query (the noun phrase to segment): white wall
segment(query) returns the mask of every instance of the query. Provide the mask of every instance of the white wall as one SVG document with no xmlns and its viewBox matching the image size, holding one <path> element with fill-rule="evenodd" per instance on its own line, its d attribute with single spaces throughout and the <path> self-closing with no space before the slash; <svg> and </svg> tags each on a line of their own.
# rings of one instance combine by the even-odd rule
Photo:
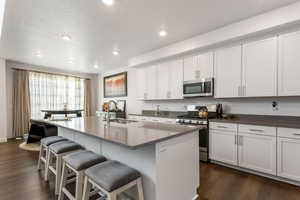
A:
<svg viewBox="0 0 300 200">
<path fill-rule="evenodd" d="M 7 104 L 6 91 L 6 69 L 5 60 L 1 59 L 0 60 L 0 142 L 5 142 L 7 137 L 7 118 L 6 113 L 7 113 L 6 109 Z"/>
</svg>

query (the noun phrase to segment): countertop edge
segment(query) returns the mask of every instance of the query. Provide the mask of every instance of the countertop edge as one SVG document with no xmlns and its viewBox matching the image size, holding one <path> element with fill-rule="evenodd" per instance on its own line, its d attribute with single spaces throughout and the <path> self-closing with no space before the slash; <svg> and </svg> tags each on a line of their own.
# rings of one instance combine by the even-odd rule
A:
<svg viewBox="0 0 300 200">
<path fill-rule="evenodd" d="M 44 123 L 63 128 L 80 133 L 88 136 L 103 140 L 114 144 L 119 145 L 132 150 L 135 150 L 139 148 L 157 143 L 164 141 L 181 136 L 187 134 L 200 130 L 200 127 L 196 128 L 196 126 L 194 129 L 187 131 L 185 131 L 176 135 L 174 135 L 163 138 L 153 141 L 148 142 L 134 146 L 129 146 L 125 144 L 120 143 L 115 141 L 106 139 L 101 137 L 98 137 L 94 135 L 81 131 L 68 127 L 63 126 L 52 122 L 51 121 L 47 121 L 35 119 L 31 119 L 30 121 L 41 123 Z"/>
<path fill-rule="evenodd" d="M 212 119 L 208 121 L 212 122 L 227 123 L 244 124 L 250 125 L 265 126 L 281 128 L 291 128 L 300 129 L 300 123 L 299 125 L 295 124 L 296 125 L 290 124 L 289 124 L 282 122 L 274 122 L 270 123 L 266 122 L 254 122 L 245 120 L 235 119 Z"/>
</svg>

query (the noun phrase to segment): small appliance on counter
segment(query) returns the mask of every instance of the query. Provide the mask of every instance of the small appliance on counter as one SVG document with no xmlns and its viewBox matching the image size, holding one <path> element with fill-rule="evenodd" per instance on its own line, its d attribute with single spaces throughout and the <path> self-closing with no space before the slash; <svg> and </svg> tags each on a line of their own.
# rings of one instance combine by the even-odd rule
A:
<svg viewBox="0 0 300 200">
<path fill-rule="evenodd" d="M 198 105 L 188 105 L 187 108 L 187 114 L 178 116 L 176 120 L 177 124 L 186 125 L 200 125 L 205 126 L 205 128 L 199 130 L 199 145 L 200 157 L 200 161 L 207 162 L 209 162 L 209 119 L 216 118 L 218 113 L 217 114 L 217 109 L 220 109 L 220 104 L 210 104 L 212 105 L 201 106 L 203 105 L 196 106 Z"/>
</svg>

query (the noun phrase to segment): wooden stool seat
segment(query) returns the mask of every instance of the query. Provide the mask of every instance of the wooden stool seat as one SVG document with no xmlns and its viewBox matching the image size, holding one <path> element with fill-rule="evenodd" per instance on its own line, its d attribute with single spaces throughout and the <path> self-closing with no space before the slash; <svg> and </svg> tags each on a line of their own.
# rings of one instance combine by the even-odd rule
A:
<svg viewBox="0 0 300 200">
<path fill-rule="evenodd" d="M 44 169 L 46 169 L 46 163 L 48 154 L 49 153 L 48 150 L 49 145 L 59 142 L 64 141 L 68 141 L 67 139 L 60 136 L 51 136 L 53 137 L 49 137 L 43 138 L 40 142 L 40 149 L 38 163 L 38 170 L 41 170 L 41 166 L 42 162 L 44 165 Z M 45 171 L 45 176 L 46 174 L 46 170 Z"/>
<path fill-rule="evenodd" d="M 108 200 L 117 200 L 117 195 L 127 190 L 132 187 L 137 186 L 138 190 L 139 200 L 144 200 L 141 175 L 138 171 L 123 164 L 117 161 L 108 161 L 103 163 L 102 163 L 89 168 L 85 172 L 86 177 L 85 178 L 83 200 L 88 200 L 89 198 L 92 185 L 99 189 L 102 193 L 106 194 Z"/>
<path fill-rule="evenodd" d="M 60 136 L 50 136 L 52 137 L 48 137 L 41 139 L 40 143 L 43 145 L 49 146 L 49 145 L 62 141 L 67 141 L 69 140 Z"/>
<path fill-rule="evenodd" d="M 92 152 L 93 151 L 81 150 L 83 151 L 78 151 L 67 155 L 63 157 L 63 166 L 62 175 L 59 193 L 59 200 L 63 200 L 65 194 L 69 199 L 74 200 L 82 200 L 83 182 L 84 174 L 84 170 L 95 165 L 106 161 L 107 159 L 105 157 Z M 76 183 L 75 196 L 72 195 L 70 191 L 66 188 L 66 185 L 74 180 L 75 179 L 68 180 L 69 174 L 70 171 L 76 175 Z"/>
<path fill-rule="evenodd" d="M 48 179 L 49 173 L 50 170 L 55 176 L 55 194 L 58 195 L 61 178 L 62 164 L 62 157 L 66 155 L 75 151 L 81 150 L 82 148 L 80 145 L 74 142 L 70 141 L 62 141 L 50 145 L 49 148 L 49 152 L 47 157 L 46 166 L 45 181 L 49 180 Z"/>
</svg>

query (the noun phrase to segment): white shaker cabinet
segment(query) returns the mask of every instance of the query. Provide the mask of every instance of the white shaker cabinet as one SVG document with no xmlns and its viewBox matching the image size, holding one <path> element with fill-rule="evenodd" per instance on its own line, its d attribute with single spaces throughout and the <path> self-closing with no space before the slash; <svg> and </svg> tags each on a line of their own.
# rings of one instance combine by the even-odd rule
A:
<svg viewBox="0 0 300 200">
<path fill-rule="evenodd" d="M 210 124 L 210 139 L 209 137 L 210 145 L 210 159 L 218 161 L 232 165 L 257 171 L 269 174 L 276 175 L 276 128 L 274 127 L 257 126 L 249 125 L 239 125 L 232 123 L 218 123 L 214 122 Z"/>
<path fill-rule="evenodd" d="M 241 77 L 242 69 L 241 62 L 242 54 L 241 45 L 237 45 L 239 46 L 235 46 L 217 50 L 215 52 L 215 62 L 214 60 L 215 66 L 215 97 L 218 98 L 228 98 L 237 97 L 241 96 Z"/>
<path fill-rule="evenodd" d="M 142 100 L 149 100 L 156 99 L 157 97 L 157 70 L 156 66 L 147 66 L 149 67 L 139 68 L 137 69 L 136 73 L 136 77 L 137 83 L 136 81 L 137 93 L 137 99 Z"/>
<path fill-rule="evenodd" d="M 139 68 L 137 69 L 136 70 L 136 80 L 137 98 L 138 100 L 142 100 L 146 99 L 147 95 L 146 88 L 146 72 L 144 68 Z"/>
<path fill-rule="evenodd" d="M 183 89 L 183 60 L 181 59 L 177 59 L 179 60 L 174 60 L 162 63 L 158 65 L 157 66 L 157 99 L 182 99 L 183 97 L 182 93 Z"/>
<path fill-rule="evenodd" d="M 281 177 L 293 180 L 300 181 L 300 161 L 299 157 L 300 147 L 300 129 L 280 128 L 278 128 L 277 149 L 278 147 L 277 162 L 277 166 L 278 170 L 277 175 Z"/>
<path fill-rule="evenodd" d="M 169 97 L 169 91 L 170 73 L 169 66 L 170 62 L 164 62 L 164 63 L 157 65 L 157 98 L 160 99 L 165 99 Z"/>
<path fill-rule="evenodd" d="M 144 99 L 149 100 L 157 99 L 157 66 L 153 65 L 146 68 L 145 69 L 146 91 L 146 95 Z"/>
<path fill-rule="evenodd" d="M 239 132 L 238 135 L 238 151 L 239 161 L 238 166 L 270 174 L 276 175 L 276 136 L 269 136 L 252 134 L 242 133 Z"/>
<path fill-rule="evenodd" d="M 237 165 L 238 164 L 237 149 L 237 129 L 236 125 L 232 126 L 232 124 L 231 124 L 212 123 L 211 127 L 212 127 L 209 132 L 209 144 L 210 148 L 209 155 L 210 159 L 220 161 L 229 164 L 233 165 Z"/>
<path fill-rule="evenodd" d="M 274 38 L 270 38 L 249 43 L 243 44 L 242 63 L 242 70 L 243 74 L 242 81 L 243 79 L 242 88 L 242 96 L 252 97 L 277 96 L 277 37 L 272 37 Z"/>
<path fill-rule="evenodd" d="M 168 81 L 169 79 L 169 85 L 168 83 L 169 88 L 168 99 L 183 99 L 183 60 L 181 59 L 173 61 L 172 61 L 170 66 L 169 69 L 169 76 Z"/>
<path fill-rule="evenodd" d="M 205 78 L 209 78 L 213 77 L 213 52 L 210 52 L 201 54 L 198 55 L 188 56 L 184 58 L 184 81 L 188 81 L 197 80 Z"/>
<path fill-rule="evenodd" d="M 300 59 L 299 55 L 300 49 L 300 31 L 296 32 L 290 33 L 279 36 L 279 54 L 278 77 L 278 96 L 300 96 L 300 80 L 299 76 L 300 72 L 300 65 L 299 67 Z"/>
</svg>

